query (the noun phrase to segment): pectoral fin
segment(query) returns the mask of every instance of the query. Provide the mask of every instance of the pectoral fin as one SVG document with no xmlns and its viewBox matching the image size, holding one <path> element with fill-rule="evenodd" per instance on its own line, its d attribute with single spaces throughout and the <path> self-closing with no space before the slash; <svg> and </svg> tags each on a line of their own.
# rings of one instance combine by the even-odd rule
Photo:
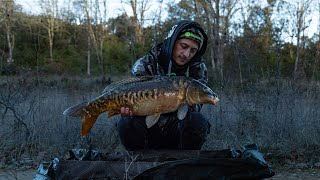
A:
<svg viewBox="0 0 320 180">
<path fill-rule="evenodd" d="M 178 109 L 177 115 L 179 120 L 181 120 L 185 118 L 187 114 L 188 110 L 188 105 L 186 104 L 182 104 Z"/>
<path fill-rule="evenodd" d="M 153 114 L 155 115 L 151 115 L 147 116 L 145 122 L 146 120 L 146 124 L 149 129 L 151 127 L 159 120 L 160 114 Z"/>
</svg>

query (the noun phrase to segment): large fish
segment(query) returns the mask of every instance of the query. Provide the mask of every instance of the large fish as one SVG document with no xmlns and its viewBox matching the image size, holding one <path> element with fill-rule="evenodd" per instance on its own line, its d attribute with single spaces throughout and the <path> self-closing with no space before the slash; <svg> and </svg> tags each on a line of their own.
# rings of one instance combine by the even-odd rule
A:
<svg viewBox="0 0 320 180">
<path fill-rule="evenodd" d="M 134 77 L 111 84 L 104 89 L 102 95 L 88 102 L 85 102 L 67 109 L 62 114 L 75 117 L 81 117 L 82 121 L 82 125 L 81 136 L 83 137 L 89 133 L 99 115 L 104 112 L 108 111 L 108 118 L 115 115 L 120 114 L 121 107 L 129 107 L 132 111 L 134 115 L 141 116 L 146 116 L 146 124 L 148 128 L 154 125 L 158 120 L 161 114 L 172 112 L 178 110 L 178 118 L 181 120 L 185 118 L 188 110 L 188 106 L 196 104 L 217 104 L 219 100 L 217 95 L 208 87 L 204 84 L 191 78 L 182 76 L 143 76 L 139 77 Z"/>
</svg>

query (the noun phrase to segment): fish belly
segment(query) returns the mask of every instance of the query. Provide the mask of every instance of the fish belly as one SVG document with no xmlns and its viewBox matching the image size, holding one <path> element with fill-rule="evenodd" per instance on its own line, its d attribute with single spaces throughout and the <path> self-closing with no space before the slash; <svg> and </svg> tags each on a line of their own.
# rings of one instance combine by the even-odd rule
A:
<svg viewBox="0 0 320 180">
<path fill-rule="evenodd" d="M 160 113 L 160 114 L 172 112 L 176 111 L 179 107 L 181 105 L 182 101 L 176 97 L 172 96 L 167 96 L 169 97 L 159 97 L 156 99 L 144 101 L 140 103 L 133 105 L 133 112 L 135 115 L 142 116 L 146 116 Z"/>
</svg>

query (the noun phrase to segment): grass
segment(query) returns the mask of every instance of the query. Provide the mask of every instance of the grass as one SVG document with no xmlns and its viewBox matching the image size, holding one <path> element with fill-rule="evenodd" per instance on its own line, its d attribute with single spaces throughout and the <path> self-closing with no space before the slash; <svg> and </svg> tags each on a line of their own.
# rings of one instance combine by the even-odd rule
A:
<svg viewBox="0 0 320 180">
<path fill-rule="evenodd" d="M 209 136 L 209 140 L 205 146 L 207 148 L 223 148 L 233 146 L 239 146 L 248 143 L 255 143 L 266 152 L 270 152 L 279 157 L 285 157 L 294 152 L 306 158 L 313 158 L 319 154 L 320 150 L 320 139 L 318 138 L 320 134 L 320 111 L 316 110 L 320 107 L 319 95 L 318 92 L 320 88 L 318 84 L 314 84 L 302 89 L 295 84 L 288 82 L 284 82 L 280 87 L 273 86 L 268 83 L 264 84 L 252 84 L 244 88 L 237 89 L 229 86 L 230 90 L 224 90 L 219 93 L 221 96 L 221 104 L 216 107 L 205 107 L 204 111 L 213 126 L 211 134 Z"/>
<path fill-rule="evenodd" d="M 106 84 L 98 78 L 83 78 L 57 77 L 30 78 L 16 77 L 2 77 L 0 81 L 0 139 L 0 168 L 16 168 L 30 166 L 37 167 L 41 161 L 63 156 L 71 149 L 77 147 L 90 147 L 107 151 L 115 151 L 123 148 L 120 144 L 115 124 L 120 116 L 116 116 L 106 121 L 106 115 L 101 115 L 88 137 L 80 139 L 81 120 L 74 118 L 66 117 L 61 114 L 67 107 L 93 98 L 100 94 Z M 320 88 L 319 83 L 310 83 L 302 87 L 290 81 L 282 81 L 280 85 L 271 81 L 263 81 L 253 84 L 231 84 L 217 91 L 221 100 L 219 105 L 215 106 L 205 105 L 202 110 L 203 114 L 208 118 L 212 126 L 207 140 L 203 147 L 204 150 L 212 150 L 236 147 L 249 143 L 256 143 L 264 153 L 271 153 L 276 157 L 281 157 L 289 158 L 294 154 L 306 161 L 312 159 L 319 162 L 320 142 L 320 96 L 318 92 Z"/>
</svg>

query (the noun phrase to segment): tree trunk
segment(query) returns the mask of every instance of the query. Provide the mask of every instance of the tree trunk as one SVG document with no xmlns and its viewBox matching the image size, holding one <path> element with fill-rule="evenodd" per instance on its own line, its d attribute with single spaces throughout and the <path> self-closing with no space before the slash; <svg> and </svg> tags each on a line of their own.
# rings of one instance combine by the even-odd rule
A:
<svg viewBox="0 0 320 180">
<path fill-rule="evenodd" d="M 296 14 L 297 22 L 296 26 L 297 30 L 296 38 L 297 36 L 296 55 L 294 65 L 294 70 L 293 75 L 294 79 L 301 79 L 305 80 L 306 76 L 305 77 L 305 72 L 303 67 L 303 63 L 304 64 L 300 58 L 301 44 L 301 33 L 303 37 L 304 36 L 304 32 L 306 28 L 306 17 L 308 14 L 308 10 L 310 2 L 311 1 L 307 1 L 300 4 L 301 3 L 297 3 L 297 10 Z M 303 43 L 302 46 L 303 48 Z"/>
<path fill-rule="evenodd" d="M 88 47 L 87 52 L 87 75 L 90 76 L 91 74 L 91 69 L 90 71 L 91 67 L 91 47 L 90 38 L 88 35 L 88 45 L 87 49 Z"/>
<path fill-rule="evenodd" d="M 105 38 L 105 29 L 106 17 L 103 18 L 105 19 L 97 19 L 98 15 L 99 14 L 100 14 L 99 4 L 95 4 L 95 9 L 94 13 L 96 18 L 95 21 L 96 23 L 94 24 L 95 30 L 93 29 L 92 20 L 91 22 L 93 12 L 92 5 L 92 1 L 90 1 L 84 0 L 84 5 L 85 5 L 84 9 L 87 21 L 87 28 L 90 44 L 94 49 L 96 58 L 98 62 L 100 70 L 101 73 L 104 78 L 105 74 L 105 70 L 103 58 L 103 45 Z M 106 1 L 104 1 L 104 9 L 106 9 Z M 105 10 L 104 16 L 106 16 L 106 12 Z M 101 24 L 98 24 L 98 20 L 99 22 Z"/>
<path fill-rule="evenodd" d="M 210 56 L 211 67 L 213 72 L 217 71 L 216 70 L 215 54 L 216 45 L 215 41 L 215 37 L 214 35 L 215 33 L 214 28 L 214 24 L 213 26 L 215 19 L 213 18 L 214 14 L 214 10 L 210 1 L 209 2 L 205 1 L 200 1 L 201 4 L 204 10 L 204 12 L 207 24 L 208 38 L 208 45 Z"/>
<path fill-rule="evenodd" d="M 318 67 L 320 55 L 320 40 L 318 40 L 316 48 L 316 54 L 314 63 L 312 72 L 312 76 L 311 78 L 314 82 L 316 78 L 315 79 L 316 72 L 319 72 Z M 320 21 L 320 2 L 318 2 L 318 30 L 317 34 L 318 32 L 318 37 L 320 37 L 320 23 L 319 25 Z"/>
<path fill-rule="evenodd" d="M 214 31 L 214 36 L 215 42 L 218 44 L 216 45 L 217 51 L 217 72 L 220 78 L 221 82 L 223 81 L 223 48 L 222 50 L 223 43 L 221 42 L 220 31 L 221 31 L 220 24 L 220 18 L 221 20 L 220 13 L 220 0 L 216 0 L 215 3 L 215 13 L 214 20 L 215 18 Z"/>
<path fill-rule="evenodd" d="M 46 22 L 42 24 L 43 26 L 46 30 L 48 34 L 48 39 L 49 57 L 49 62 L 51 62 L 54 60 L 53 53 L 53 46 L 54 42 L 55 30 L 58 29 L 58 22 L 56 21 L 58 14 L 58 0 L 43 0 L 39 1 L 41 8 L 44 9 L 45 12 L 44 12 L 47 17 Z"/>
<path fill-rule="evenodd" d="M 5 22 L 6 33 L 8 48 L 9 52 L 8 53 L 7 63 L 13 63 L 14 59 L 13 58 L 14 41 L 14 36 L 12 32 L 12 26 L 11 28 L 12 21 L 13 7 L 13 3 L 15 3 L 11 0 L 7 0 L 9 1 L 5 1 L 5 13 L 6 11 Z"/>
<path fill-rule="evenodd" d="M 297 40 L 296 51 L 296 55 L 294 65 L 294 78 L 296 78 L 297 74 L 299 61 L 300 49 L 300 37 L 302 25 L 302 21 L 303 11 L 297 11 L 297 18 L 298 22 L 297 27 Z"/>
<path fill-rule="evenodd" d="M 52 25 L 49 21 L 50 26 L 49 24 L 48 33 L 49 49 L 49 61 L 52 62 L 53 60 L 53 38 L 54 34 L 52 29 Z"/>
<path fill-rule="evenodd" d="M 7 38 L 9 53 L 9 57 L 7 59 L 7 63 L 13 63 L 14 59 L 13 58 L 14 40 L 14 35 L 12 34 L 10 25 L 6 25 L 7 33 Z"/>
<path fill-rule="evenodd" d="M 126 0 L 126 4 L 130 5 L 131 8 L 133 13 L 132 25 L 134 28 L 135 34 L 134 41 L 143 45 L 144 47 L 144 40 L 143 31 L 143 26 L 145 22 L 145 15 L 146 11 L 150 8 L 151 1 L 149 0 L 140 0 L 142 1 L 134 0 Z"/>
<path fill-rule="evenodd" d="M 54 31 L 56 24 L 55 19 L 57 16 L 57 6 L 58 0 L 51 0 L 50 7 L 47 7 L 51 9 L 50 10 L 48 21 L 48 30 L 49 46 L 49 61 L 53 62 L 53 47 L 54 35 Z"/>
</svg>

